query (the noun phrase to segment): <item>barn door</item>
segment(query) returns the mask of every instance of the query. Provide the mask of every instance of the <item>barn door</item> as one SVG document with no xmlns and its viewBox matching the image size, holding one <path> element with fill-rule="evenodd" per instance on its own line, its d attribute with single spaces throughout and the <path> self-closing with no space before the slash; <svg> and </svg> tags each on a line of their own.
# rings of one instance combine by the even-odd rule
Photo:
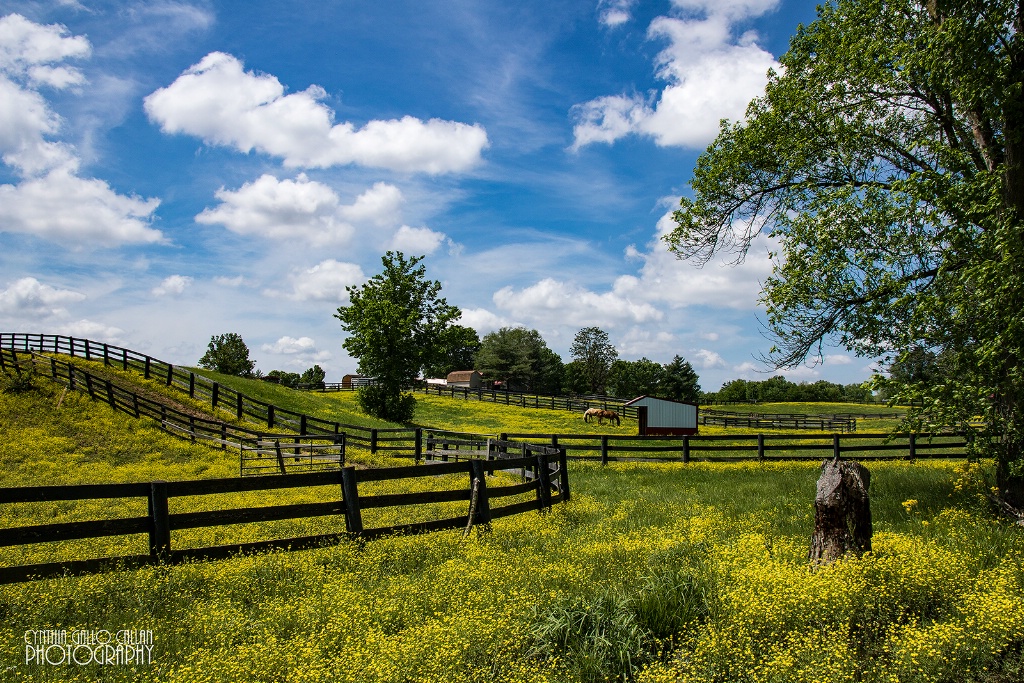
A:
<svg viewBox="0 0 1024 683">
<path fill-rule="evenodd" d="M 647 436 L 648 412 L 648 406 L 637 406 L 637 412 L 639 428 L 639 436 Z"/>
</svg>

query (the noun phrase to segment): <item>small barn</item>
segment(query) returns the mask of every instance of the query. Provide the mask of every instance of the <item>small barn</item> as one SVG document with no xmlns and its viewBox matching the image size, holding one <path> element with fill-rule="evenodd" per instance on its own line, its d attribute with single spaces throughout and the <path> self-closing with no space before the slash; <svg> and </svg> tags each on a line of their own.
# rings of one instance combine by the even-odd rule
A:
<svg viewBox="0 0 1024 683">
<path fill-rule="evenodd" d="M 476 389 L 482 387 L 482 376 L 480 372 L 473 370 L 466 370 L 462 371 L 454 371 L 448 374 L 447 381 L 448 386 Z"/>
<path fill-rule="evenodd" d="M 692 435 L 698 433 L 698 408 L 696 404 L 648 396 L 642 396 L 629 401 L 624 405 L 636 407 L 638 417 L 639 435 L 644 436 L 669 435 Z"/>
<path fill-rule="evenodd" d="M 352 389 L 370 385 L 375 378 L 368 377 L 352 374 L 345 374 L 342 379 L 342 389 Z"/>
</svg>

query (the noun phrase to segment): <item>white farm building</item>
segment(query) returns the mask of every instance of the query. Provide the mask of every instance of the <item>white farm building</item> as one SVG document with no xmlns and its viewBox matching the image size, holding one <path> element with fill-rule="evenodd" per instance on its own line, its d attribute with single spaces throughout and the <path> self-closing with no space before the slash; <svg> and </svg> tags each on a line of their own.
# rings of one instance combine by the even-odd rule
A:
<svg viewBox="0 0 1024 683">
<path fill-rule="evenodd" d="M 698 433 L 698 408 L 696 404 L 648 396 L 642 396 L 629 401 L 624 405 L 637 407 L 639 430 L 639 435 L 644 436 L 667 435 L 692 435 Z"/>
</svg>

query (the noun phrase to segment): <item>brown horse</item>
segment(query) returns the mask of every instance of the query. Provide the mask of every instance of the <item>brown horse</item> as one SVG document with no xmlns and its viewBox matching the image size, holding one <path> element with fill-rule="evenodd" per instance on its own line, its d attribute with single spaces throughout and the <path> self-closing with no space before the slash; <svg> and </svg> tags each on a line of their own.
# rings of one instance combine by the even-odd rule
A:
<svg viewBox="0 0 1024 683">
<path fill-rule="evenodd" d="M 604 419 L 614 420 L 617 427 L 620 423 L 620 417 L 616 412 L 597 408 L 589 408 L 584 414 L 584 420 L 589 423 L 591 418 L 597 418 L 599 424 L 603 424 Z"/>
</svg>

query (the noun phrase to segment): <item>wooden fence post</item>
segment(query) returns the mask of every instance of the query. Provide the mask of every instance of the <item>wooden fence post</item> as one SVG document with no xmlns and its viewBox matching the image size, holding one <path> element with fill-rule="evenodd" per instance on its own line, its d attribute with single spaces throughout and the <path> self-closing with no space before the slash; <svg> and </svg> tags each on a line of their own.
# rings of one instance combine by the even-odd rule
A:
<svg viewBox="0 0 1024 683">
<path fill-rule="evenodd" d="M 128 370 L 128 351 L 126 348 L 122 348 L 122 370 Z"/>
<path fill-rule="evenodd" d="M 275 421 L 275 412 L 273 404 L 268 404 L 267 409 L 267 416 L 268 428 L 273 428 Z"/>
<path fill-rule="evenodd" d="M 378 430 L 372 427 L 370 437 L 370 450 L 371 454 L 376 454 L 377 450 L 378 436 Z"/>
<path fill-rule="evenodd" d="M 833 458 L 837 460 L 840 459 L 841 450 L 840 445 L 840 437 L 838 433 L 833 433 Z"/>
<path fill-rule="evenodd" d="M 419 464 L 422 459 L 422 428 L 415 428 L 414 445 L 414 460 L 415 464 Z"/>
<path fill-rule="evenodd" d="M 471 490 L 475 492 L 475 510 L 470 511 L 470 523 L 476 525 L 489 525 L 491 520 L 485 475 L 484 461 L 479 459 L 470 460 L 471 470 Z M 473 502 L 471 499 L 471 508 Z"/>
<path fill-rule="evenodd" d="M 103 347 L 103 358 L 104 366 L 110 366 L 109 348 L 108 344 L 104 343 L 102 349 Z"/>
<path fill-rule="evenodd" d="M 608 461 L 608 437 L 604 434 L 600 439 L 601 465 L 607 465 Z"/>
<path fill-rule="evenodd" d="M 300 414 L 300 427 L 299 434 L 307 434 L 308 429 L 307 418 L 307 414 Z"/>
<path fill-rule="evenodd" d="M 241 420 L 243 416 L 243 396 L 240 392 L 236 392 L 236 415 L 238 420 Z"/>
<path fill-rule="evenodd" d="M 94 390 L 92 383 L 92 378 L 91 373 L 86 372 L 85 375 L 87 391 L 91 399 L 95 399 L 95 395 Z"/>
<path fill-rule="evenodd" d="M 68 363 L 68 373 L 69 387 L 72 391 L 76 389 L 76 381 L 74 371 L 74 366 Z"/>
<path fill-rule="evenodd" d="M 341 470 L 342 482 L 342 490 L 346 528 L 349 534 L 359 537 L 363 530 L 357 485 L 354 467 L 345 467 Z"/>
<path fill-rule="evenodd" d="M 689 435 L 683 435 L 683 450 L 682 461 L 684 464 L 689 463 L 690 459 L 690 446 Z"/>
<path fill-rule="evenodd" d="M 551 508 L 550 485 L 551 487 L 550 476 L 549 461 L 548 456 L 545 452 L 537 453 L 537 474 L 538 486 L 537 493 L 538 507 L 541 511 Z"/>
<path fill-rule="evenodd" d="M 189 374 L 189 379 L 188 390 L 190 399 L 195 397 L 195 375 L 192 371 Z"/>
<path fill-rule="evenodd" d="M 150 559 L 157 564 L 168 562 L 170 556 L 171 547 L 167 485 L 166 481 L 155 481 L 150 484 L 149 502 L 148 506 L 150 527 L 149 536 Z"/>
<path fill-rule="evenodd" d="M 757 456 L 759 462 L 763 462 L 765 458 L 764 435 L 762 432 L 757 435 Z"/>
<path fill-rule="evenodd" d="M 281 474 L 286 474 L 286 469 L 280 446 L 280 440 L 275 438 L 274 443 L 275 447 L 276 457 Z"/>
<path fill-rule="evenodd" d="M 559 463 L 559 483 L 558 487 L 560 491 L 563 501 L 568 501 L 570 497 L 569 481 L 567 465 L 567 452 L 564 447 L 559 449 L 558 459 Z"/>
<path fill-rule="evenodd" d="M 211 402 L 212 408 L 216 409 L 218 404 L 219 394 L 219 383 L 214 382 L 212 386 L 211 393 Z"/>
<path fill-rule="evenodd" d="M 173 382 L 173 364 L 167 364 L 166 386 L 171 386 Z"/>
<path fill-rule="evenodd" d="M 151 369 L 151 363 L 152 359 L 147 355 L 144 360 L 144 379 L 150 379 Z"/>
<path fill-rule="evenodd" d="M 913 460 L 917 457 L 917 452 L 916 433 L 910 433 L 909 438 L 908 455 L 908 459 Z"/>
</svg>

